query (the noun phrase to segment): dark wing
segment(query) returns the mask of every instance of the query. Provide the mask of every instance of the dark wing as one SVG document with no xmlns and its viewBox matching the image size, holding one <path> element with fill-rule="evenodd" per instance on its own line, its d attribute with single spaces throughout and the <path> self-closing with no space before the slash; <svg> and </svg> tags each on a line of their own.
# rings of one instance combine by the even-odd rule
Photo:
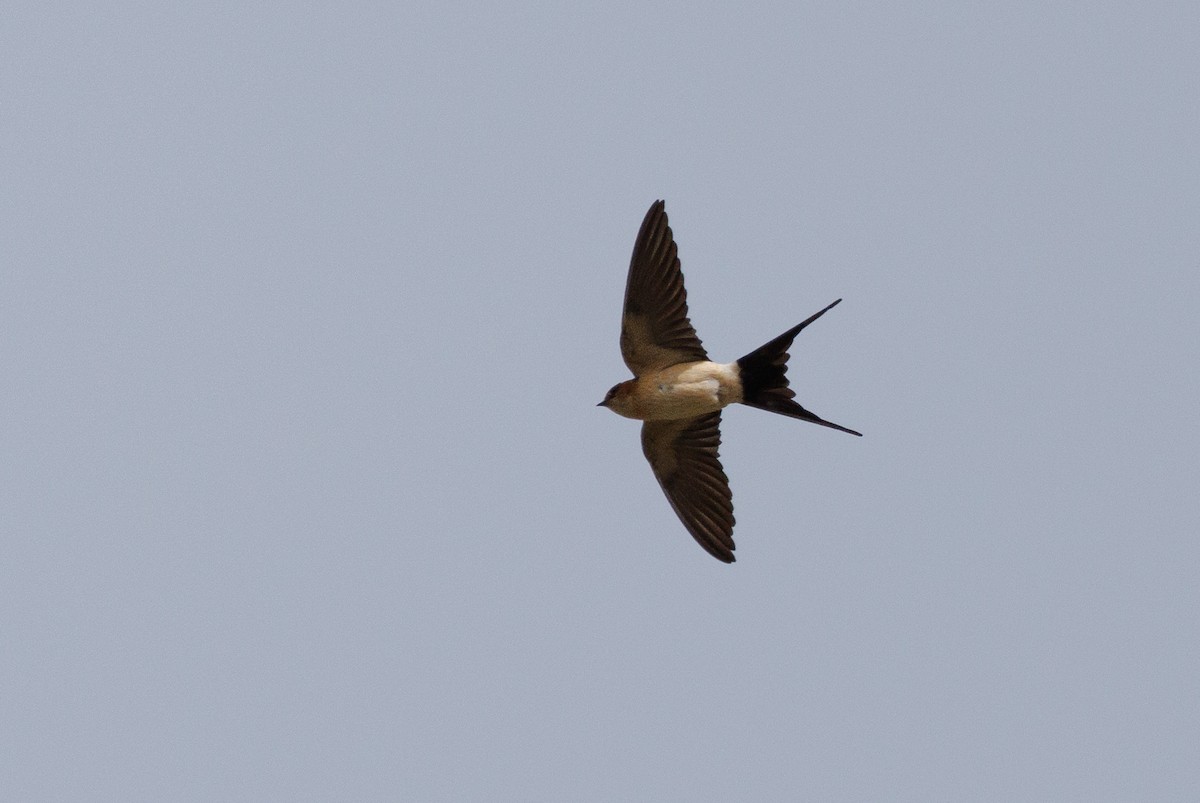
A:
<svg viewBox="0 0 1200 803">
<path fill-rule="evenodd" d="M 702 547 L 719 560 L 728 563 L 734 562 L 732 532 L 735 522 L 730 488 L 718 456 L 720 411 L 690 419 L 644 422 L 642 430 L 643 451 L 670 504 L 687 529 Z"/>
<path fill-rule="evenodd" d="M 624 361 L 635 376 L 681 363 L 707 359 L 707 355 L 688 317 L 685 289 L 676 247 L 664 208 L 664 201 L 658 200 L 647 211 L 636 241 L 628 274 L 622 321 L 621 348 Z"/>
</svg>

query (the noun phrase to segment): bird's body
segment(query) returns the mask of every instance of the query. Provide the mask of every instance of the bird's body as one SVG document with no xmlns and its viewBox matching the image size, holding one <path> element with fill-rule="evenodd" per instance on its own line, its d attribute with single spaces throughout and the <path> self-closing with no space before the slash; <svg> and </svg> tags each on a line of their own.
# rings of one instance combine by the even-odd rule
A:
<svg viewBox="0 0 1200 803">
<path fill-rule="evenodd" d="M 733 363 L 711 362 L 688 318 L 685 292 L 676 247 L 661 200 L 648 210 L 636 242 L 628 275 L 621 333 L 621 351 L 634 377 L 613 387 L 600 404 L 623 416 L 643 420 L 642 450 L 675 512 L 699 544 L 721 561 L 734 562 L 732 494 L 718 456 L 720 411 L 730 404 L 741 403 L 857 435 L 861 434 L 820 418 L 795 402 L 786 377 L 788 350 L 796 334 L 840 301 L 835 301 L 808 319 Z"/>
<path fill-rule="evenodd" d="M 717 411 L 730 404 L 742 401 L 742 386 L 737 363 L 722 364 L 704 360 L 673 365 L 618 385 L 619 390 L 608 403 L 608 407 L 622 416 L 646 421 L 688 418 Z"/>
</svg>

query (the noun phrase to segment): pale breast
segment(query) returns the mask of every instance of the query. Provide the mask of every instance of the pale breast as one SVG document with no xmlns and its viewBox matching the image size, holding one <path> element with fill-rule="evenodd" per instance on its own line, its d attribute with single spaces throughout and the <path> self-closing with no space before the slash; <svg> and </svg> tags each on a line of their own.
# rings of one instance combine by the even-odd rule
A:
<svg viewBox="0 0 1200 803">
<path fill-rule="evenodd" d="M 693 417 L 718 410 L 742 399 L 741 386 L 736 364 L 726 365 L 704 361 L 674 366 L 639 379 L 637 385 L 637 393 L 641 415 L 646 420 L 661 420 Z"/>
</svg>

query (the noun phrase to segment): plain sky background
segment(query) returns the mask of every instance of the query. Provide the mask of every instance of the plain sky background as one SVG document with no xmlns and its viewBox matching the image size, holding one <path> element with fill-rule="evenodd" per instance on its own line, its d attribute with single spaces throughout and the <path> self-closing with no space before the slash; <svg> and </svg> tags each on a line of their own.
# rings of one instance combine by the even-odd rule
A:
<svg viewBox="0 0 1200 803">
<path fill-rule="evenodd" d="M 469 3 L 6 4 L 0 26 L 0 796 L 13 800 L 907 800 L 1072 801 L 1200 799 L 1200 18 L 1196 3 Z M 797 339 L 790 374 L 800 402 L 866 435 L 861 439 L 743 407 L 725 414 L 723 460 L 734 490 L 739 563 L 727 567 L 702 552 L 676 520 L 640 454 L 638 425 L 593 406 L 626 373 L 616 342 L 626 268 L 641 216 L 661 196 L 677 236 L 696 327 L 714 359 L 733 360 L 840 296 L 845 301 Z"/>
</svg>

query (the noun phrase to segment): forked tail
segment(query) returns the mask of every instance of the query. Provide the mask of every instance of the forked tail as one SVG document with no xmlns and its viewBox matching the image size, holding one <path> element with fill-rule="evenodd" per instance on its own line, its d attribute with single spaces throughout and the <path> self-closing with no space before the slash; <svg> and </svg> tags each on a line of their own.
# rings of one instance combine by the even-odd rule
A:
<svg viewBox="0 0 1200 803">
<path fill-rule="evenodd" d="M 796 335 L 807 326 L 842 301 L 838 299 L 817 313 L 737 361 L 743 387 L 743 404 L 818 424 L 861 437 L 858 432 L 825 420 L 807 410 L 794 400 L 794 393 L 788 385 L 786 374 L 789 355 L 788 351 Z"/>
</svg>

